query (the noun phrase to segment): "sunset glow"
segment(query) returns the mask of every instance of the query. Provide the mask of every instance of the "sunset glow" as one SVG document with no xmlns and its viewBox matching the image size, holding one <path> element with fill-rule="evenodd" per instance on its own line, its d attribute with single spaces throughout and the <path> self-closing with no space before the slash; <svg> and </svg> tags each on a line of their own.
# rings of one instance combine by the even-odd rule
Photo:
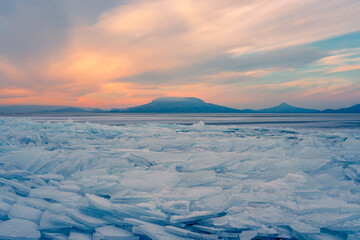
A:
<svg viewBox="0 0 360 240">
<path fill-rule="evenodd" d="M 323 109 L 330 107 L 344 107 L 360 102 L 360 3 L 356 0 L 303 1 L 283 0 L 269 2 L 261 0 L 249 1 L 179 1 L 175 0 L 163 1 L 158 0 L 144 1 L 37 1 L 6 1 L 0 3 L 0 57 L 0 105 L 19 104 L 43 104 L 108 108 L 119 108 L 143 104 L 157 97 L 169 96 L 186 97 L 197 97 L 206 101 L 237 108 L 257 108 L 270 106 L 285 101 L 299 106 Z"/>
</svg>

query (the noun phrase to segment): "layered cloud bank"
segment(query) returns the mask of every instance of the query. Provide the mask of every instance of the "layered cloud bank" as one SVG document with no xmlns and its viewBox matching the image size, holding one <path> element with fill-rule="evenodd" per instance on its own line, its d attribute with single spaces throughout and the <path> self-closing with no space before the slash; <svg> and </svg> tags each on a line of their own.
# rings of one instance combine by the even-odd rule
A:
<svg viewBox="0 0 360 240">
<path fill-rule="evenodd" d="M 265 1 L 156 1 L 106 1 L 100 4 L 95 1 L 79 2 L 68 1 L 58 2 L 39 1 L 30 4 L 24 1 L 1 3 L 0 30 L 9 33 L 0 37 L 0 74 L 1 104 L 18 103 L 43 103 L 101 107 L 120 107 L 136 105 L 158 96 L 194 96 L 240 108 L 241 104 L 259 106 L 265 100 L 289 99 L 299 103 L 304 95 L 311 101 L 316 100 L 322 106 L 335 96 L 342 96 L 342 105 L 358 101 L 360 87 L 356 74 L 360 69 L 359 50 L 352 45 L 360 38 L 358 34 L 343 36 L 349 44 L 342 46 L 343 39 L 312 45 L 312 43 L 358 31 L 360 8 L 358 1 L 353 0 L 339 1 L 280 1 L 269 3 Z"/>
</svg>

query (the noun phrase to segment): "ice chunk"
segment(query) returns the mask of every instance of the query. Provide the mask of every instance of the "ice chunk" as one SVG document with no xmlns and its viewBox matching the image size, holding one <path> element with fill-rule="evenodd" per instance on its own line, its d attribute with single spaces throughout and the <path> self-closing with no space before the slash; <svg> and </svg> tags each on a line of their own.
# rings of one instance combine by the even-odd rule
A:
<svg viewBox="0 0 360 240">
<path fill-rule="evenodd" d="M 1 164 L 2 163 L 10 163 L 15 165 L 19 167 L 24 170 L 27 170 L 33 165 L 37 162 L 41 154 L 43 153 L 44 147 L 34 147 L 32 148 L 25 148 L 21 151 L 15 151 L 0 159 Z"/>
<path fill-rule="evenodd" d="M 220 234 L 226 231 L 226 229 L 224 228 L 217 228 L 208 226 L 196 225 L 192 225 L 191 227 L 196 230 L 203 232 L 215 234 Z M 232 237 L 238 237 L 236 236 L 238 235 L 234 236 Z"/>
<path fill-rule="evenodd" d="M 73 184 L 60 184 L 59 186 L 58 184 L 58 189 L 61 191 L 68 192 L 72 192 L 76 193 L 80 191 L 81 189 L 82 188 L 77 185 Z"/>
<path fill-rule="evenodd" d="M 132 153 L 130 153 L 127 157 L 127 158 L 129 162 L 133 162 L 135 166 L 141 166 L 150 167 L 154 165 L 154 164 L 150 162 L 145 158 L 138 156 Z"/>
<path fill-rule="evenodd" d="M 140 191 L 148 192 L 167 187 L 175 185 L 178 181 L 178 174 L 173 172 L 161 171 L 131 171 L 124 174 L 122 180 L 120 181 L 121 185 Z"/>
<path fill-rule="evenodd" d="M 40 187 L 35 189 L 31 189 L 30 193 L 30 197 L 49 199 L 68 204 L 73 204 L 77 205 L 76 203 L 81 200 L 82 197 L 78 194 L 76 193 L 59 191 L 56 187 L 48 186 L 42 186 Z"/>
<path fill-rule="evenodd" d="M 138 239 L 138 237 L 137 237 L 130 232 L 126 230 L 116 227 L 112 225 L 108 225 L 106 226 L 95 228 L 97 236 L 98 239 L 111 240 L 129 240 Z"/>
<path fill-rule="evenodd" d="M 163 211 L 172 214 L 185 215 L 189 213 L 189 209 L 190 203 L 189 201 L 184 201 L 178 200 L 180 201 L 168 201 L 162 204 L 161 207 Z"/>
<path fill-rule="evenodd" d="M 50 232 L 42 232 L 42 237 L 45 237 L 46 239 L 57 240 L 67 240 L 69 239 L 67 234 L 63 233 L 58 233 L 54 232 L 56 233 Z"/>
<path fill-rule="evenodd" d="M 223 212 L 215 213 L 207 211 L 196 211 L 192 212 L 188 215 L 183 215 L 185 216 L 180 215 L 178 216 L 174 215 L 170 217 L 170 222 L 174 224 L 179 223 L 189 223 L 194 222 L 205 219 L 212 218 L 220 217 L 225 215 L 227 213 Z"/>
<path fill-rule="evenodd" d="M 241 232 L 239 236 L 241 240 L 250 240 L 254 238 L 256 235 L 257 237 L 257 232 L 255 231 L 245 231 Z"/>
<path fill-rule="evenodd" d="M 188 237 L 190 233 L 190 231 L 186 229 L 183 229 L 178 227 L 172 226 L 165 226 L 165 229 L 163 229 L 167 232 L 172 233 L 179 236 L 184 237 Z"/>
<path fill-rule="evenodd" d="M 4 171 L 6 170 L 0 170 L 0 177 L 8 179 L 14 179 L 12 178 L 20 179 L 25 177 L 31 175 L 31 173 L 27 171 L 23 170 L 16 169 L 14 170 L 10 170 Z"/>
<path fill-rule="evenodd" d="M 29 194 L 30 190 L 30 188 L 22 183 L 14 180 L 9 180 L 1 178 L 0 179 L 0 183 L 1 183 L 12 186 L 18 194 L 26 196 Z"/>
<path fill-rule="evenodd" d="M 9 212 L 9 218 L 16 218 L 25 219 L 29 220 L 33 222 L 40 223 L 41 218 L 42 214 L 42 211 L 38 210 L 39 209 L 34 208 L 19 204 L 13 204 Z"/>
<path fill-rule="evenodd" d="M 38 175 L 37 176 L 46 181 L 52 180 L 55 181 L 59 181 L 64 180 L 64 177 L 63 176 L 59 174 L 55 174 L 47 173 L 48 174 Z"/>
<path fill-rule="evenodd" d="M 8 203 L 1 201 L 0 202 L 0 219 L 6 219 L 9 211 L 10 211 L 11 205 Z"/>
<path fill-rule="evenodd" d="M 49 202 L 43 199 L 39 198 L 35 198 L 27 197 L 28 198 L 24 198 L 22 201 L 18 201 L 18 203 L 21 203 L 30 207 L 33 207 L 40 210 L 44 210 L 48 209 L 49 205 Z"/>
<path fill-rule="evenodd" d="M 92 235 L 91 233 L 87 233 L 76 231 L 71 231 L 69 236 L 68 240 L 92 240 Z"/>
<path fill-rule="evenodd" d="M 101 197 L 96 196 L 96 195 L 86 193 L 88 194 L 85 195 L 89 202 L 91 206 L 92 206 L 98 209 L 106 211 L 111 211 L 113 209 L 112 204 L 109 200 Z"/>
<path fill-rule="evenodd" d="M 162 240 L 170 240 L 168 239 L 175 240 L 181 240 L 185 238 L 178 236 L 165 231 L 165 227 L 163 226 L 158 225 L 141 221 L 137 220 L 138 221 L 130 221 L 130 219 L 126 220 L 130 223 L 135 223 L 132 229 L 132 232 L 139 235 L 144 235 L 151 239 Z"/>
<path fill-rule="evenodd" d="M 84 213 L 77 209 L 69 209 L 67 212 L 68 215 L 77 221 L 91 227 L 97 227 L 102 226 L 107 224 L 108 223 L 104 220 L 98 217 L 91 216 Z"/>
<path fill-rule="evenodd" d="M 53 230 L 70 228 L 75 227 L 82 230 L 86 231 L 91 229 L 91 227 L 85 225 L 78 222 L 74 220 L 70 217 L 62 213 L 63 214 L 56 214 L 49 211 L 45 211 L 42 217 L 40 224 L 40 229 L 43 230 L 49 230 L 53 231 Z"/>
<path fill-rule="evenodd" d="M 39 227 L 40 231 L 41 230 L 55 231 L 59 229 L 65 229 L 70 227 L 67 225 L 58 223 L 53 221 L 58 215 L 55 214 L 48 211 L 45 211 L 42 216 Z"/>
<path fill-rule="evenodd" d="M 16 218 L 1 222 L 0 223 L 0 238 L 2 239 L 17 240 L 35 240 L 40 239 L 41 236 L 39 231 L 38 230 L 38 225 L 35 223 L 31 221 L 24 219 L 14 219 Z"/>
<path fill-rule="evenodd" d="M 205 123 L 202 121 L 197 122 L 199 123 L 194 123 L 192 126 L 195 130 L 200 131 L 206 130 L 205 129 Z"/>
<path fill-rule="evenodd" d="M 178 188 L 165 188 L 161 191 L 159 195 L 164 199 L 167 200 L 189 200 L 189 201 L 193 200 L 197 200 L 202 198 L 206 196 L 209 196 L 217 194 L 221 192 L 223 188 L 219 187 L 208 187 L 203 186 L 201 187 L 196 187 L 188 188 L 184 187 Z"/>
<path fill-rule="evenodd" d="M 190 187 L 197 186 L 205 184 L 208 184 L 216 181 L 216 176 L 214 171 L 198 171 L 200 172 L 184 173 L 183 176 L 182 180 L 178 182 L 177 187 Z"/>
<path fill-rule="evenodd" d="M 155 201 L 155 197 L 149 195 L 147 196 L 113 196 L 111 197 L 111 201 L 114 203 L 133 204 L 137 204 L 139 203 L 146 202 Z"/>
<path fill-rule="evenodd" d="M 146 216 L 151 217 L 162 220 L 166 220 L 167 219 L 167 215 L 159 211 L 151 211 L 147 209 L 143 208 L 139 206 L 128 205 L 122 204 L 113 204 L 114 210 L 121 215 L 126 217 L 129 216 L 138 218 L 141 216 Z"/>
<path fill-rule="evenodd" d="M 311 226 L 311 225 L 299 222 L 295 223 L 290 224 L 290 227 L 295 231 L 299 233 L 320 233 L 320 229 L 316 227 Z"/>
</svg>

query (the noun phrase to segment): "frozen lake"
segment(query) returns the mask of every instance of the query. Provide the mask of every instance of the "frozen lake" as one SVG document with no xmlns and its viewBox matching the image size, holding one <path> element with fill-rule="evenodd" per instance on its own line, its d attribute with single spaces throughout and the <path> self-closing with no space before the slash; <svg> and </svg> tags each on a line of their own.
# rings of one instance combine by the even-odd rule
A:
<svg viewBox="0 0 360 240">
<path fill-rule="evenodd" d="M 20 114 L 6 115 L 12 117 L 26 117 L 36 121 L 53 121 L 65 121 L 71 119 L 77 122 L 87 122 L 100 124 L 113 125 L 138 124 L 147 123 L 161 123 L 192 124 L 202 121 L 210 125 L 232 125 L 255 126 L 277 127 L 310 128 L 360 128 L 360 114 L 356 113 L 349 113 L 345 114 L 341 113 L 329 114 L 322 113 L 304 114 L 285 114 L 257 113 L 253 114 L 245 113 L 228 113 L 208 114 L 204 113 L 196 114 L 161 114 L 109 113 L 71 113 L 67 114 L 61 113 L 49 114 Z M 0 115 L 0 117 L 5 115 Z"/>
<path fill-rule="evenodd" d="M 199 114 L 146 115 L 142 114 L 50 115 L 40 115 L 0 117 L 0 239 L 164 239 L 316 239 L 352 240 L 360 238 L 360 139 L 359 114 L 222 114 L 217 115 Z"/>
</svg>

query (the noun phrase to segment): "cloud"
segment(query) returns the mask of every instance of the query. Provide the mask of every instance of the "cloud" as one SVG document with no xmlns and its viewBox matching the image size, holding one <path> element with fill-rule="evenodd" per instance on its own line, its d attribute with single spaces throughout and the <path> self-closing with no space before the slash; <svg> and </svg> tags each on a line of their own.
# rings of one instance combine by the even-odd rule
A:
<svg viewBox="0 0 360 240">
<path fill-rule="evenodd" d="M 318 60 L 316 66 L 319 67 L 319 68 L 308 71 L 309 72 L 321 72 L 329 74 L 334 73 L 338 73 L 356 70 L 360 69 L 360 48 L 346 48 L 348 49 L 343 49 L 329 52 L 329 55 L 325 57 Z"/>
<path fill-rule="evenodd" d="M 314 47 L 304 46 L 296 46 L 287 48 L 270 51 L 267 51 L 246 56 L 236 57 L 226 54 L 206 61 L 191 65 L 159 71 L 151 71 L 139 74 L 134 76 L 115 79 L 116 81 L 123 82 L 132 82 L 160 84 L 172 84 L 181 85 L 186 84 L 195 80 L 201 81 L 203 80 L 210 81 L 216 77 L 218 83 L 225 83 L 230 74 L 235 82 L 237 78 L 240 81 L 252 78 L 264 76 L 273 72 L 277 72 L 288 71 L 296 68 L 303 67 L 328 55 L 326 53 L 321 51 Z"/>
<path fill-rule="evenodd" d="M 9 33 L 0 35 L 0 87 L 13 88 L 27 88 L 35 91 L 47 99 L 49 91 L 75 104 L 86 104 L 86 99 L 103 99 L 103 104 L 119 104 L 113 100 L 115 92 L 120 99 L 127 95 L 134 102 L 141 85 L 154 88 L 158 83 L 175 95 L 175 90 L 170 89 L 175 83 L 184 90 L 190 91 L 190 86 L 202 86 L 217 91 L 214 97 L 224 93 L 226 86 L 221 86 L 221 77 L 234 80 L 238 78 L 246 79 L 265 76 L 275 69 L 295 69 L 327 56 L 325 53 L 304 45 L 312 42 L 347 33 L 360 30 L 356 20 L 360 13 L 360 7 L 357 0 L 307 0 L 303 1 L 291 0 L 283 0 L 270 2 L 262 0 L 220 1 L 213 0 L 205 1 L 176 0 L 126 1 L 122 2 L 114 1 L 54 1 L 38 0 L 30 2 L 21 1 L 0 2 L 0 31 Z M 142 90 L 152 96 L 166 94 L 162 90 Z M 118 88 L 106 95 L 106 88 L 112 84 Z M 206 84 L 204 76 L 213 76 L 214 81 Z M 113 82 L 116 80 L 128 83 L 122 85 Z M 139 85 L 133 89 L 131 84 Z"/>
<path fill-rule="evenodd" d="M 360 69 L 360 64 L 356 65 L 352 65 L 344 66 L 336 67 L 328 71 L 328 73 L 334 73 L 343 72 L 356 70 Z"/>
</svg>

